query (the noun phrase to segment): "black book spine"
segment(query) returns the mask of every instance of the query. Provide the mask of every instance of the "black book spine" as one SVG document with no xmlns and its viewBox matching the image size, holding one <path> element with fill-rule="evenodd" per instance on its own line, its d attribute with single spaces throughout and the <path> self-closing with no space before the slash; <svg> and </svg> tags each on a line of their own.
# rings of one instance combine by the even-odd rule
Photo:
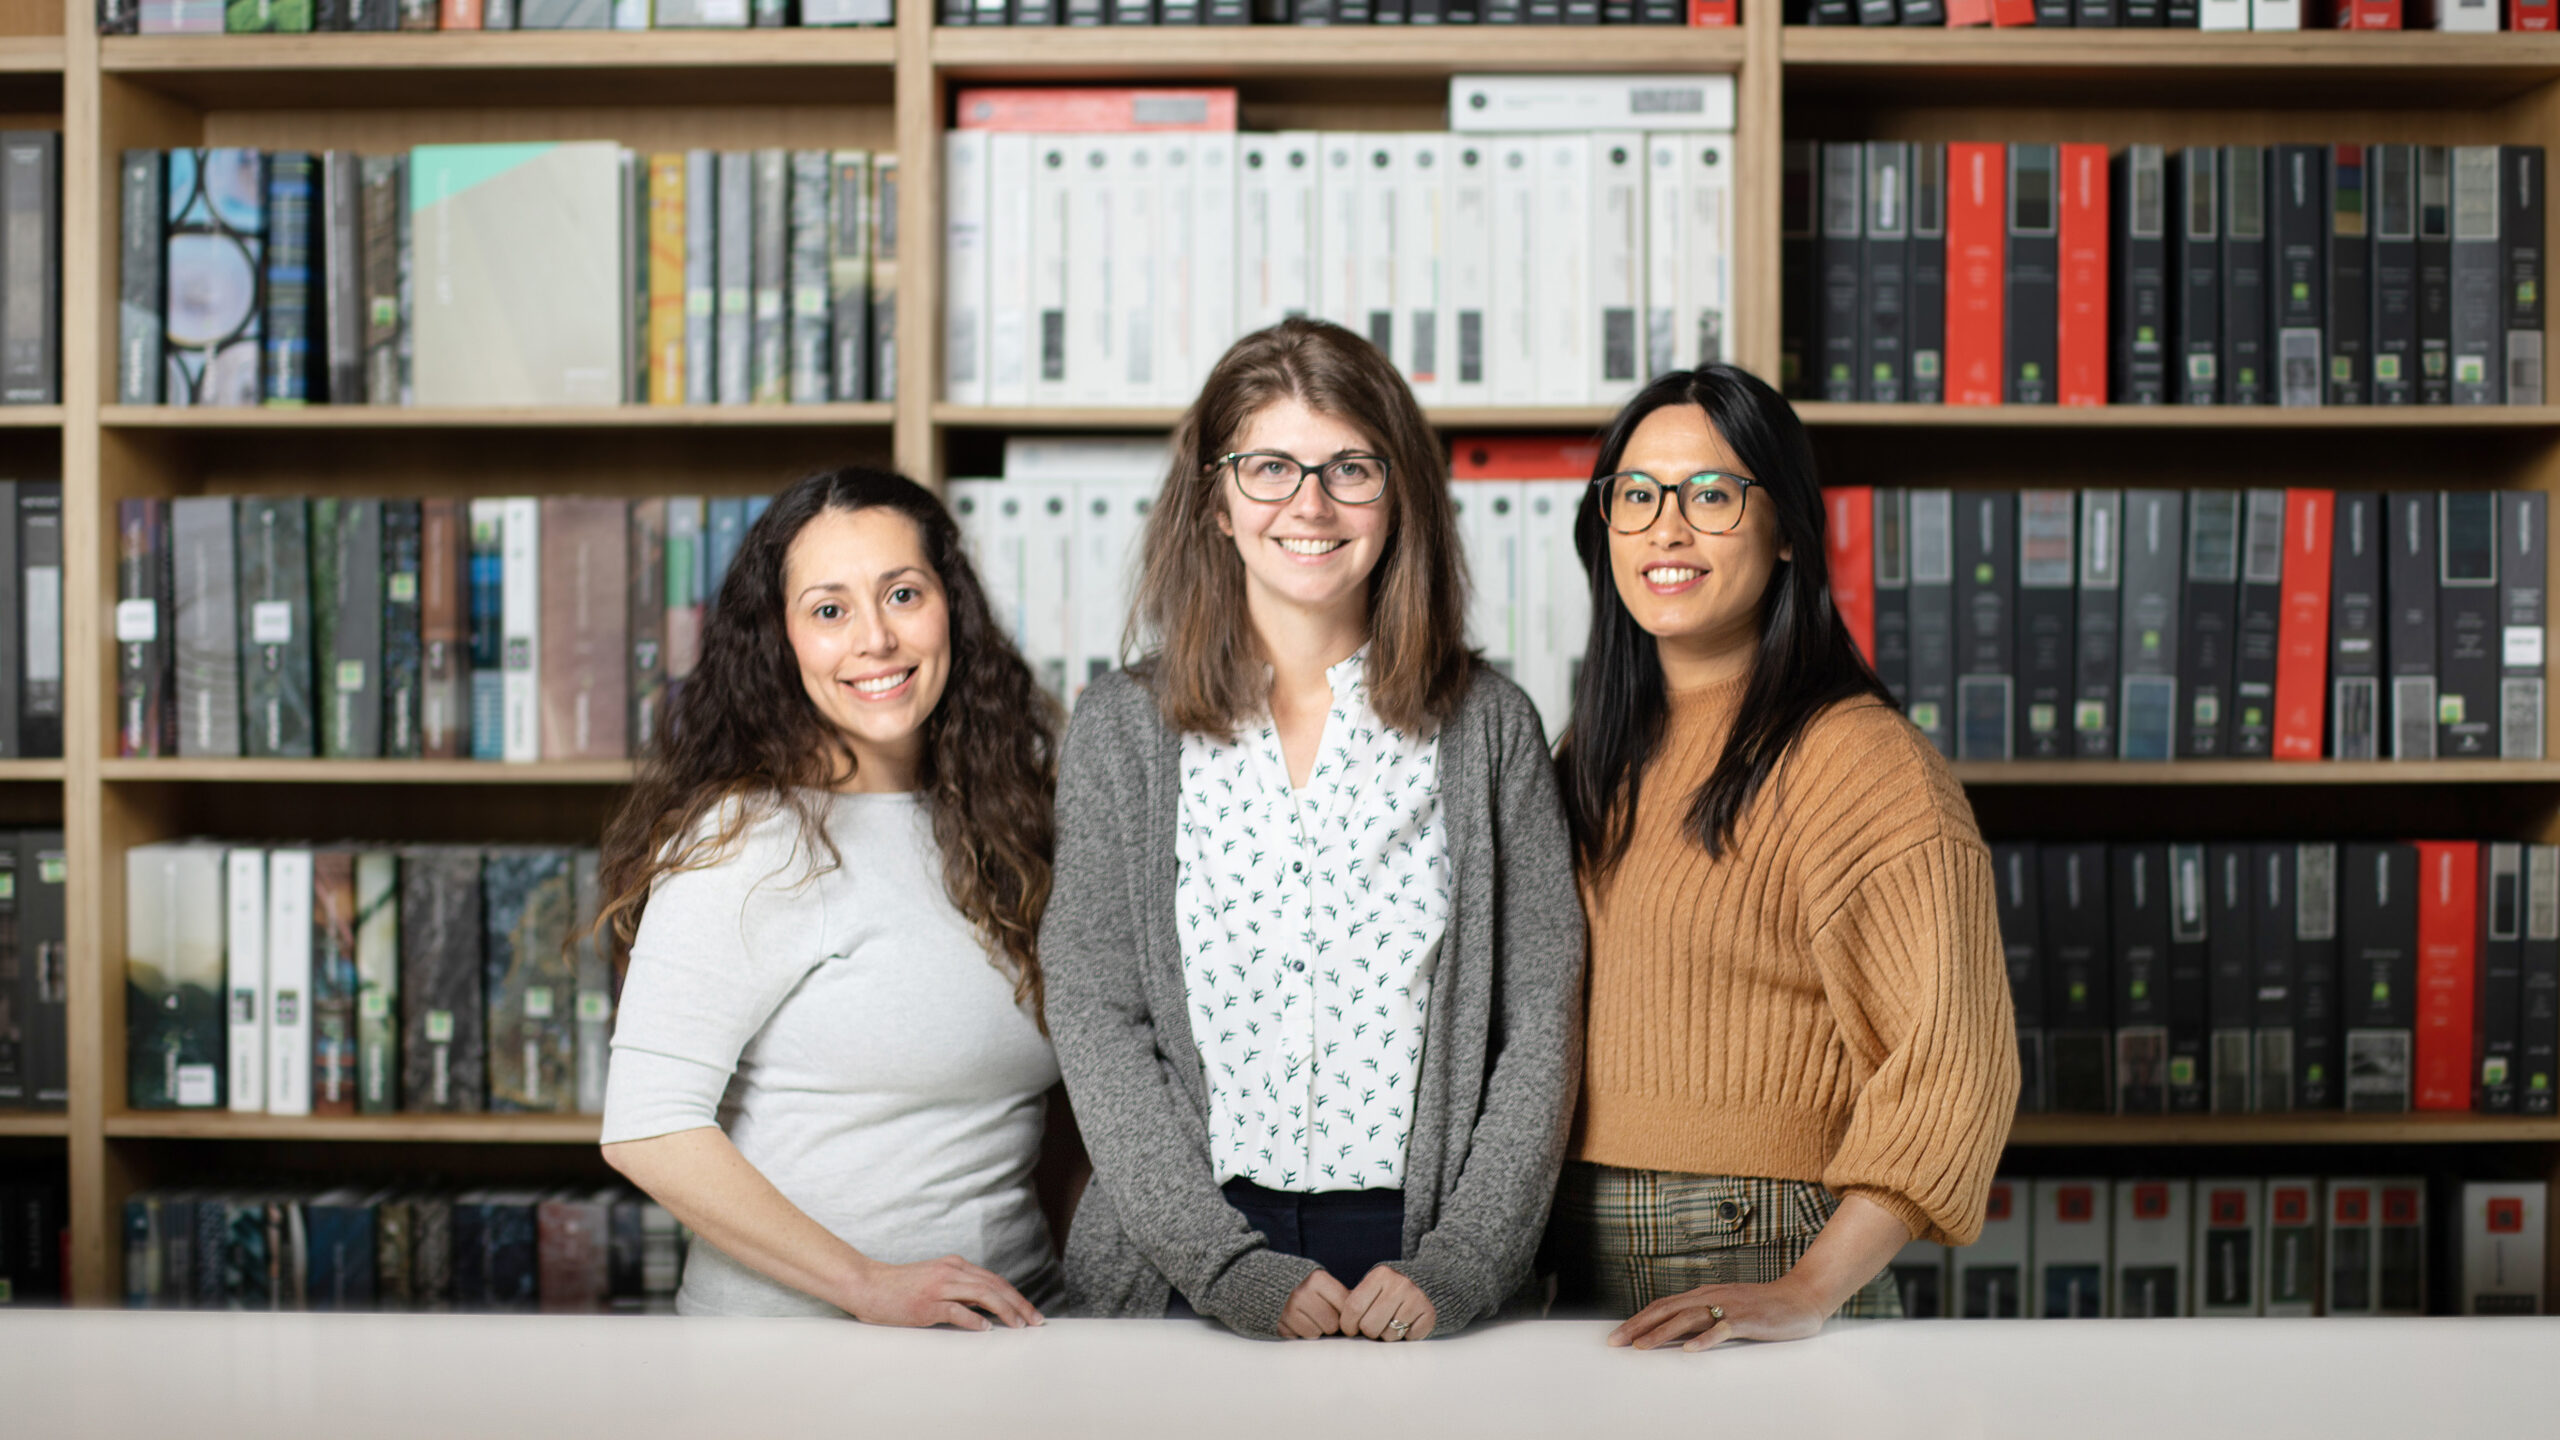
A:
<svg viewBox="0 0 2560 1440">
<path fill-rule="evenodd" d="M 1876 670 L 1897 705 L 1908 709 L 1910 702 L 1909 492 L 1898 488 L 1878 487 L 1873 491 L 1873 580 L 1875 599 Z"/>
<path fill-rule="evenodd" d="M 420 601 L 422 509 L 418 501 L 383 501 L 381 505 L 382 559 L 382 716 L 380 721 L 382 753 L 390 758 L 415 758 L 422 753 L 421 713 L 423 654 Z"/>
<path fill-rule="evenodd" d="M 2245 493 L 2241 542 L 2241 564 L 2232 697 L 2233 720 L 2229 754 L 2244 758 L 2266 758 L 2272 754 L 2274 694 L 2280 642 L 2285 515 L 2285 496 L 2282 490 L 2254 489 Z"/>
<path fill-rule="evenodd" d="M 2038 28 L 2069 28 L 2076 24 L 2077 5 L 2074 0 L 2036 0 L 2034 25 Z"/>
<path fill-rule="evenodd" d="M 10 131 L 0 134 L 0 212 L 9 217 L 9 241 L 0 251 L 0 270 L 5 272 L 5 300 L 0 300 L 0 404 L 54 404 L 60 401 L 60 134 L 52 131 Z"/>
<path fill-rule="evenodd" d="M 2416 965 L 2417 851 L 2406 844 L 2350 844 L 2342 850 L 2340 1019 L 2343 1032 L 2343 1109 L 2356 1112 L 2398 1113 L 2410 1110 Z"/>
<path fill-rule="evenodd" d="M 1954 713 L 1955 650 L 1953 497 L 1949 490 L 1908 490 L 1910 565 L 1910 692 L 1906 711 L 1913 724 L 1946 756 L 1955 754 Z"/>
<path fill-rule="evenodd" d="M 2168 178 L 2164 151 L 2156 145 L 2134 145 L 2115 161 L 2117 213 L 2113 227 L 2115 296 L 2113 398 L 2116 403 L 2159 404 L 2168 401 L 2169 233 Z"/>
<path fill-rule="evenodd" d="M 0 756 L 23 758 L 19 731 L 14 719 L 21 709 L 22 678 L 25 631 L 19 581 L 20 570 L 17 523 L 19 482 L 0 479 Z"/>
<path fill-rule="evenodd" d="M 2078 533 L 2077 496 L 2072 490 L 2024 491 L 2018 498 L 2018 552 L 2016 606 L 2017 754 L 2028 759 L 2064 759 L 2075 753 L 2070 722 L 2075 685 L 2076 598 Z"/>
<path fill-rule="evenodd" d="M 2497 754 L 2496 698 L 2501 655 L 2498 603 L 2498 494 L 2493 491 L 2449 491 L 2439 495 L 2438 542 L 2437 746 L 2440 758 L 2490 758 Z"/>
<path fill-rule="evenodd" d="M 2184 149 L 2175 160 L 2175 191 L 2180 214 L 2174 231 L 2176 292 L 2173 333 L 2178 362 L 2177 393 L 2182 404 L 2214 404 L 2222 401 L 2218 364 L 2223 342 L 2221 319 L 2222 277 L 2220 150 L 2200 146 Z"/>
<path fill-rule="evenodd" d="M 2055 402 L 2059 328 L 2059 159 L 2056 145 L 2016 143 L 2009 146 L 2007 253 L 2005 309 L 2005 400 L 2019 404 L 2049 404 Z"/>
<path fill-rule="evenodd" d="M 2384 521 L 2385 569 L 2385 655 L 2389 678 L 2390 755 L 2394 760 L 2428 760 L 2437 754 L 2437 496 L 2432 492 L 2395 492 L 2387 495 Z"/>
<path fill-rule="evenodd" d="M 2039 898 L 2041 877 L 2037 846 L 2031 842 L 2010 842 L 1992 846 L 1998 918 L 2012 999 L 2020 1054 L 2021 1078 L 2019 1109 L 2026 1113 L 2043 1113 L 2050 1105 L 2045 1064 L 2044 1025 L 2048 1007 L 2040 951 L 2043 930 Z"/>
<path fill-rule="evenodd" d="M 98 0 L 97 32 L 101 35 L 131 35 L 139 33 L 139 0 Z"/>
<path fill-rule="evenodd" d="M 1945 235 L 1946 193 L 1945 145 L 1941 142 L 1916 142 L 1911 145 L 1910 239 L 1908 268 L 1909 302 L 1906 318 L 1909 381 L 1908 398 L 1915 403 L 1943 404 L 1946 309 Z M 1916 23 L 1907 18 L 1912 7 L 1905 5 L 1906 23 L 1942 24 L 1944 19 Z"/>
<path fill-rule="evenodd" d="M 20 1023 L 24 1027 L 30 1104 L 37 1110 L 55 1111 L 67 1108 L 67 997 L 70 965 L 67 940 L 67 852 L 63 830 L 18 831 L 16 861 L 18 962 L 33 1002 Z M 60 756 L 58 743 L 52 751 L 39 753 Z"/>
<path fill-rule="evenodd" d="M 2451 306 L 2452 402 L 2458 405 L 2495 405 L 2503 399 L 2496 359 L 2503 344 L 2503 320 L 2508 303 L 2500 293 L 2505 253 L 2500 231 L 2504 209 L 2499 192 L 2502 171 L 2498 146 L 2461 146 L 2451 150 L 2452 185 Z"/>
<path fill-rule="evenodd" d="M 946 27 L 972 25 L 974 18 L 973 0 L 940 0 L 937 19 L 940 25 Z"/>
<path fill-rule="evenodd" d="M 2216 1114 L 2249 1113 L 2252 1109 L 2252 1038 L 2254 1022 L 2253 865 L 2248 845 L 2214 844 L 2207 849 L 2207 939 L 2206 1011 L 2209 1109 Z"/>
<path fill-rule="evenodd" d="M 1863 285 L 1858 300 L 1860 362 L 1856 378 L 1856 398 L 1877 403 L 1898 403 L 1907 398 L 1907 359 L 1909 239 L 1908 191 L 1909 145 L 1902 142 L 1868 142 L 1864 147 L 1864 236 L 1862 250 Z"/>
<path fill-rule="evenodd" d="M 2183 493 L 2175 490 L 2133 490 L 2125 492 L 2122 574 L 2121 673 L 2117 712 L 2117 755 L 2125 760 L 2169 760 L 2174 756 L 2180 727 L 2177 703 L 2179 619 L 2184 554 Z"/>
<path fill-rule="evenodd" d="M 2370 760 L 2380 758 L 2382 741 L 2383 575 L 2384 499 L 2374 492 L 2344 491 L 2338 493 L 2331 555 L 2330 718 L 2329 757 L 2337 760 Z"/>
<path fill-rule="evenodd" d="M 2366 162 L 2371 238 L 2370 364 L 2372 404 L 2409 405 L 2418 399 L 2418 190 L 2415 146 L 2394 144 L 2369 147 Z"/>
<path fill-rule="evenodd" d="M 2118 28 L 2118 0 L 2076 0 L 2074 22 L 2078 28 Z"/>
<path fill-rule="evenodd" d="M 2420 146 L 2416 148 L 2418 196 L 2418 228 L 2416 244 L 2416 290 L 2419 404 L 2451 404 L 2452 223 L 2450 150 L 2443 146 Z"/>
<path fill-rule="evenodd" d="M 2327 147 L 2312 145 L 2282 145 L 2273 147 L 2269 180 L 2270 332 L 2274 344 L 2277 403 L 2289 406 L 2316 406 L 2322 402 L 2325 347 L 2321 331 L 2324 323 Z"/>
<path fill-rule="evenodd" d="M 2328 362 L 2327 404 L 2361 405 L 2371 403 L 2372 294 L 2371 179 L 2363 145 L 2329 146 L 2328 233 L 2325 267 L 2326 310 L 2325 321 Z"/>
<path fill-rule="evenodd" d="M 1900 24 L 1907 26 L 1920 26 L 1943 27 L 1947 21 L 1942 0 L 1903 0 L 1900 9 Z"/>
<path fill-rule="evenodd" d="M 1812 0 L 1809 22 L 1816 25 L 1843 26 L 1853 25 L 1857 23 L 1853 0 Z"/>
<path fill-rule="evenodd" d="M 18 730 L 21 754 L 27 758 L 57 758 L 63 755 L 64 689 L 62 617 L 63 584 L 62 487 L 59 481 L 31 481 L 18 486 L 17 540 L 19 553 L 18 614 L 20 622 Z"/>
<path fill-rule="evenodd" d="M 1886 26 L 1900 23 L 1900 9 L 1898 0 L 1856 0 L 1856 20 L 1858 24 L 1868 26 Z"/>
<path fill-rule="evenodd" d="M 1821 395 L 1819 339 L 1823 290 L 1822 257 L 1818 238 L 1820 228 L 1821 148 L 1811 141 L 1788 141 L 1782 149 L 1782 210 L 1781 383 L 1785 394 L 1805 399 Z M 1502 24 L 1499 7 L 1487 11 L 1487 20 Z"/>
<path fill-rule="evenodd" d="M 2229 754 L 2238 598 L 2241 495 L 2230 490 L 2199 490 L 2189 496 L 2181 657 L 2183 688 L 2188 698 L 2177 753 L 2184 758 L 2210 758 Z"/>
<path fill-rule="evenodd" d="M 2267 150 L 2258 146 L 2227 146 L 2222 153 L 2222 350 L 2223 404 L 2262 405 L 2273 403 L 2268 339 Z"/>
<path fill-rule="evenodd" d="M 2297 925 L 2293 845 L 2261 844 L 2252 847 L 2253 979 L 2252 1101 L 2256 1112 L 2279 1113 L 2294 1110 L 2294 944 Z"/>
<path fill-rule="evenodd" d="M 2543 146 L 2508 145 L 2500 148 L 2500 169 L 2503 323 L 2503 398 L 2507 405 L 2539 405 L 2543 403 L 2544 322 L 2540 283 L 2544 246 Z"/>
<path fill-rule="evenodd" d="M 2167 1101 L 2171 1113 L 2204 1113 L 2208 1110 L 2207 1067 L 2208 903 L 2206 897 L 2208 883 L 2205 847 L 2198 844 L 2178 844 L 2167 847 L 2170 920 L 2167 985 L 2168 1034 Z"/>
<path fill-rule="evenodd" d="M 2526 928 L 2521 950 L 2518 1058 L 2519 1109 L 2525 1114 L 2548 1116 L 2560 1111 L 2560 846 L 2534 845 L 2527 848 Z"/>
<path fill-rule="evenodd" d="M 2161 28 L 2165 23 L 2165 9 L 2163 0 L 2120 0 L 2119 24 L 2126 28 Z"/>
<path fill-rule="evenodd" d="M 2548 498 L 2539 491 L 2513 490 L 2500 492 L 2501 677 L 2498 698 L 2498 754 L 2505 759 L 2540 760 L 2545 754 L 2546 705 L 2545 642 L 2549 572 L 2547 551 L 2549 542 Z"/>
<path fill-rule="evenodd" d="M 2167 977 L 2171 900 L 2165 847 L 2156 845 L 2113 846 L 2109 884 L 2114 948 L 2115 1064 L 2115 1110 L 2121 1114 L 2159 1114 L 2167 1109 L 2168 990 Z"/>
<path fill-rule="evenodd" d="M 2329 844 L 2304 844 L 2296 849 L 2295 1038 L 2296 1077 L 2295 1108 L 2302 1110 L 2335 1110 L 2341 1106 L 2338 1080 L 2340 950 L 2337 925 L 2337 846 Z"/>
<path fill-rule="evenodd" d="M 2080 494 L 2080 530 L 2075 659 L 2076 674 L 2072 720 L 2078 758 L 2115 759 L 2122 560 L 2123 491 L 2087 490 Z"/>
<path fill-rule="evenodd" d="M 1636 8 L 1634 0 L 1601 0 L 1599 23 L 1615 26 L 1636 24 Z M 1400 17 L 1390 20 L 1389 15 L 1388 0 L 1379 0 L 1380 8 L 1377 23 L 1404 23 Z"/>
<path fill-rule="evenodd" d="M 2484 1113 L 2513 1114 L 2518 1106 L 2516 1067 L 2520 1035 L 2525 886 L 2523 845 L 2502 842 L 2481 845 L 2479 948 L 2475 997 L 2474 1110 Z"/>
<path fill-rule="evenodd" d="M 1819 256 L 1821 295 L 1818 398 L 1833 402 L 1851 402 L 1862 398 L 1858 376 L 1863 309 L 1862 262 L 1864 154 L 1860 144 L 1825 144 L 1821 147 Z"/>
<path fill-rule="evenodd" d="M 2016 704 L 2016 494 L 2004 491 L 1966 491 L 1954 500 L 1955 560 L 1955 738 L 1957 759 L 2006 761 L 2014 757 L 2013 717 Z"/>
<path fill-rule="evenodd" d="M 2165 0 L 2163 7 L 2163 24 L 2169 28 L 2197 29 L 2200 24 L 2200 0 Z"/>
<path fill-rule="evenodd" d="M 2041 905 L 2045 919 L 2044 936 L 2047 1059 L 2054 1110 L 2069 1113 L 2110 1113 L 2113 1099 L 2113 1014 L 2112 951 L 2108 899 L 2107 847 L 2098 843 L 2042 847 Z"/>
</svg>

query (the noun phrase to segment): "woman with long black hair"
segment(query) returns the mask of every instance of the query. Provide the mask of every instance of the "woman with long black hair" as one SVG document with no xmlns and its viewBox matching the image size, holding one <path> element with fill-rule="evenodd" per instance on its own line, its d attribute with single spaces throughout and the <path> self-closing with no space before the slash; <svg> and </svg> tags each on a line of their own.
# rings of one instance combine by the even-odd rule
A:
<svg viewBox="0 0 2560 1440">
<path fill-rule="evenodd" d="M 742 540 L 660 754 L 650 761 L 606 836 L 602 880 L 610 938 L 629 955 L 603 1123 L 605 1158 L 697 1232 L 676 1304 L 684 1314 L 843 1316 L 898 1325 L 1033 1325 L 1058 1294 L 1058 1267 L 1031 1179 L 1058 1066 L 1041 1027 L 1037 929 L 1050 884 L 1057 714 L 997 625 L 950 516 L 931 494 L 898 475 L 849 468 L 806 478 L 784 491 Z"/>
<path fill-rule="evenodd" d="M 1630 1317 L 1609 1339 L 1639 1347 L 1808 1336 L 1833 1314 L 1898 1315 L 1898 1300 L 1879 1272 L 1915 1236 L 1962 1244 L 1976 1236 L 2019 1084 L 1989 855 L 1948 765 L 1894 707 L 1832 606 L 1812 449 L 1792 408 L 1765 384 L 1735 367 L 1710 366 L 1657 379 L 1628 404 L 1607 431 L 1574 537 L 1592 586 L 1593 622 L 1559 770 L 1590 927 L 1588 1037 L 1580 1107 L 1550 1237 L 1567 1299 Z"/>
</svg>

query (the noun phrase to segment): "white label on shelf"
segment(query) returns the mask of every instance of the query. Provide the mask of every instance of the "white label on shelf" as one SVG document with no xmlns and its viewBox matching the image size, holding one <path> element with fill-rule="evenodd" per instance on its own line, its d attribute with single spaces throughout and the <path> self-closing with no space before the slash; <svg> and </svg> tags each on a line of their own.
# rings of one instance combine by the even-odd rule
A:
<svg viewBox="0 0 2560 1440">
<path fill-rule="evenodd" d="M 386 598 L 391 603 L 408 604 L 417 602 L 419 577 L 415 572 L 393 572 L 386 579 Z"/>
<path fill-rule="evenodd" d="M 365 687 L 365 664 L 360 660 L 348 659 L 339 661 L 335 668 L 335 685 L 340 692 L 349 693 L 361 692 Z"/>
<path fill-rule="evenodd" d="M 218 1102 L 217 1068 L 209 1064 L 183 1064 L 175 1067 L 175 1103 L 181 1107 L 210 1107 Z"/>
<path fill-rule="evenodd" d="M 252 607 L 252 638 L 254 643 L 264 645 L 290 643 L 293 637 L 292 613 L 290 601 L 256 601 Z"/>
<path fill-rule="evenodd" d="M 600 991 L 581 991 L 577 1000 L 577 1017 L 582 1021 L 594 1022 L 610 1019 L 612 1012 L 611 995 Z"/>
<path fill-rule="evenodd" d="M 528 1019 L 549 1019 L 553 1014 L 553 993 L 550 987 L 535 986 L 526 988 L 524 999 L 524 1013 Z"/>
<path fill-rule="evenodd" d="M 2503 636 L 2504 666 L 2510 668 L 2529 668 L 2542 666 L 2544 662 L 2544 629 L 2537 626 L 2510 626 L 2505 628 Z"/>
<path fill-rule="evenodd" d="M 427 1040 L 432 1044 L 449 1044 L 453 1040 L 455 1028 L 455 1017 L 453 1011 L 439 1009 L 428 1011 L 425 1017 L 424 1029 Z"/>
<path fill-rule="evenodd" d="M 127 599 L 118 602 L 114 614 L 115 639 L 120 643 L 149 643 L 157 640 L 157 603 L 149 599 Z"/>
<path fill-rule="evenodd" d="M 388 992 L 378 987 L 365 990 L 360 997 L 360 1014 L 364 1019 L 377 1020 L 387 1019 L 390 1014 L 390 997 Z"/>
</svg>

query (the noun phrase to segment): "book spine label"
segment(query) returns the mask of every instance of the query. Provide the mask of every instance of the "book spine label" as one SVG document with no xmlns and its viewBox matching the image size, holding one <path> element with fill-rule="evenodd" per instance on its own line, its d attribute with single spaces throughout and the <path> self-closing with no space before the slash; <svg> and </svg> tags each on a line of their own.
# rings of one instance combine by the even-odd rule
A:
<svg viewBox="0 0 2560 1440">
<path fill-rule="evenodd" d="M 2058 400 L 2060 283 L 2059 212 L 2064 205 L 2059 146 L 2014 143 L 2008 147 L 2005 374 L 2004 399 L 2010 403 L 2049 404 Z M 2103 288 L 2096 303 L 2103 308 Z M 2104 234 L 2103 217 L 2097 233 Z"/>
<path fill-rule="evenodd" d="M 2473 1032 L 2478 935 L 2479 845 L 2469 842 L 2419 842 L 2417 937 L 2418 952 L 2413 1073 L 2415 1109 L 2465 1111 L 2472 1107 Z"/>
<path fill-rule="evenodd" d="M 2508 759 L 2541 759 L 2545 753 L 2545 628 L 2548 576 L 2548 500 L 2539 491 L 2505 491 L 2500 494 L 2500 686 L 2498 702 L 2499 756 Z"/>
<path fill-rule="evenodd" d="M 2120 403 L 2161 404 L 2170 398 L 2166 361 L 2169 330 L 2171 193 L 2166 154 L 2159 146 L 2131 146 L 2119 163 L 2118 212 L 2115 222 L 2115 399 Z M 2077 388 L 2066 382 L 2066 404 Z M 2073 211 L 2066 207 L 2066 226 L 2072 222 Z M 2068 353 L 2070 333 L 2066 330 L 2065 347 Z M 2066 320 L 2073 308 L 2066 302 Z M 2066 353 L 2066 374 L 2072 367 Z"/>
<path fill-rule="evenodd" d="M 2333 492 L 2299 487 L 2286 492 L 2286 540 L 2282 573 L 2282 600 L 2272 748 L 2275 759 L 2316 760 L 2322 757 L 2325 735 L 2326 667 L 2330 638 L 2331 558 L 2333 521 Z"/>
<path fill-rule="evenodd" d="M 1948 146 L 1949 207 L 1947 221 L 1947 401 L 1951 404 L 1988 405 L 2001 403 L 2008 363 L 2004 356 L 2007 247 L 2007 146 L 1995 143 L 1953 143 Z"/>
</svg>

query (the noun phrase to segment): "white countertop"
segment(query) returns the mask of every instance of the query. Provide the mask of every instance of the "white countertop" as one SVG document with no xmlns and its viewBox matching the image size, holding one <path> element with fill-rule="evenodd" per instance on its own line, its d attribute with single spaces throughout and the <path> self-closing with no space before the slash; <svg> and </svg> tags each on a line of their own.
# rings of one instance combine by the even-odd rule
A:
<svg viewBox="0 0 2560 1440">
<path fill-rule="evenodd" d="M 1513 1321 L 1422 1344 L 1250 1342 L 1196 1321 L 1058 1321 L 1029 1333 L 902 1332 L 839 1322 L 606 1317 L 0 1312 L 0 1433 L 12 1437 L 147 1437 L 151 1440 L 450 1440 L 479 1435 L 786 1440 L 804 1436 L 1183 1436 L 1190 1440 L 1374 1440 L 1613 1433 L 1634 1440 L 1812 1436 L 2192 1440 L 2208 1436 L 2527 1437 L 2560 1433 L 2560 1319 L 1842 1323 L 1815 1340 L 1694 1354 L 1606 1350 L 1601 1323 Z"/>
</svg>

